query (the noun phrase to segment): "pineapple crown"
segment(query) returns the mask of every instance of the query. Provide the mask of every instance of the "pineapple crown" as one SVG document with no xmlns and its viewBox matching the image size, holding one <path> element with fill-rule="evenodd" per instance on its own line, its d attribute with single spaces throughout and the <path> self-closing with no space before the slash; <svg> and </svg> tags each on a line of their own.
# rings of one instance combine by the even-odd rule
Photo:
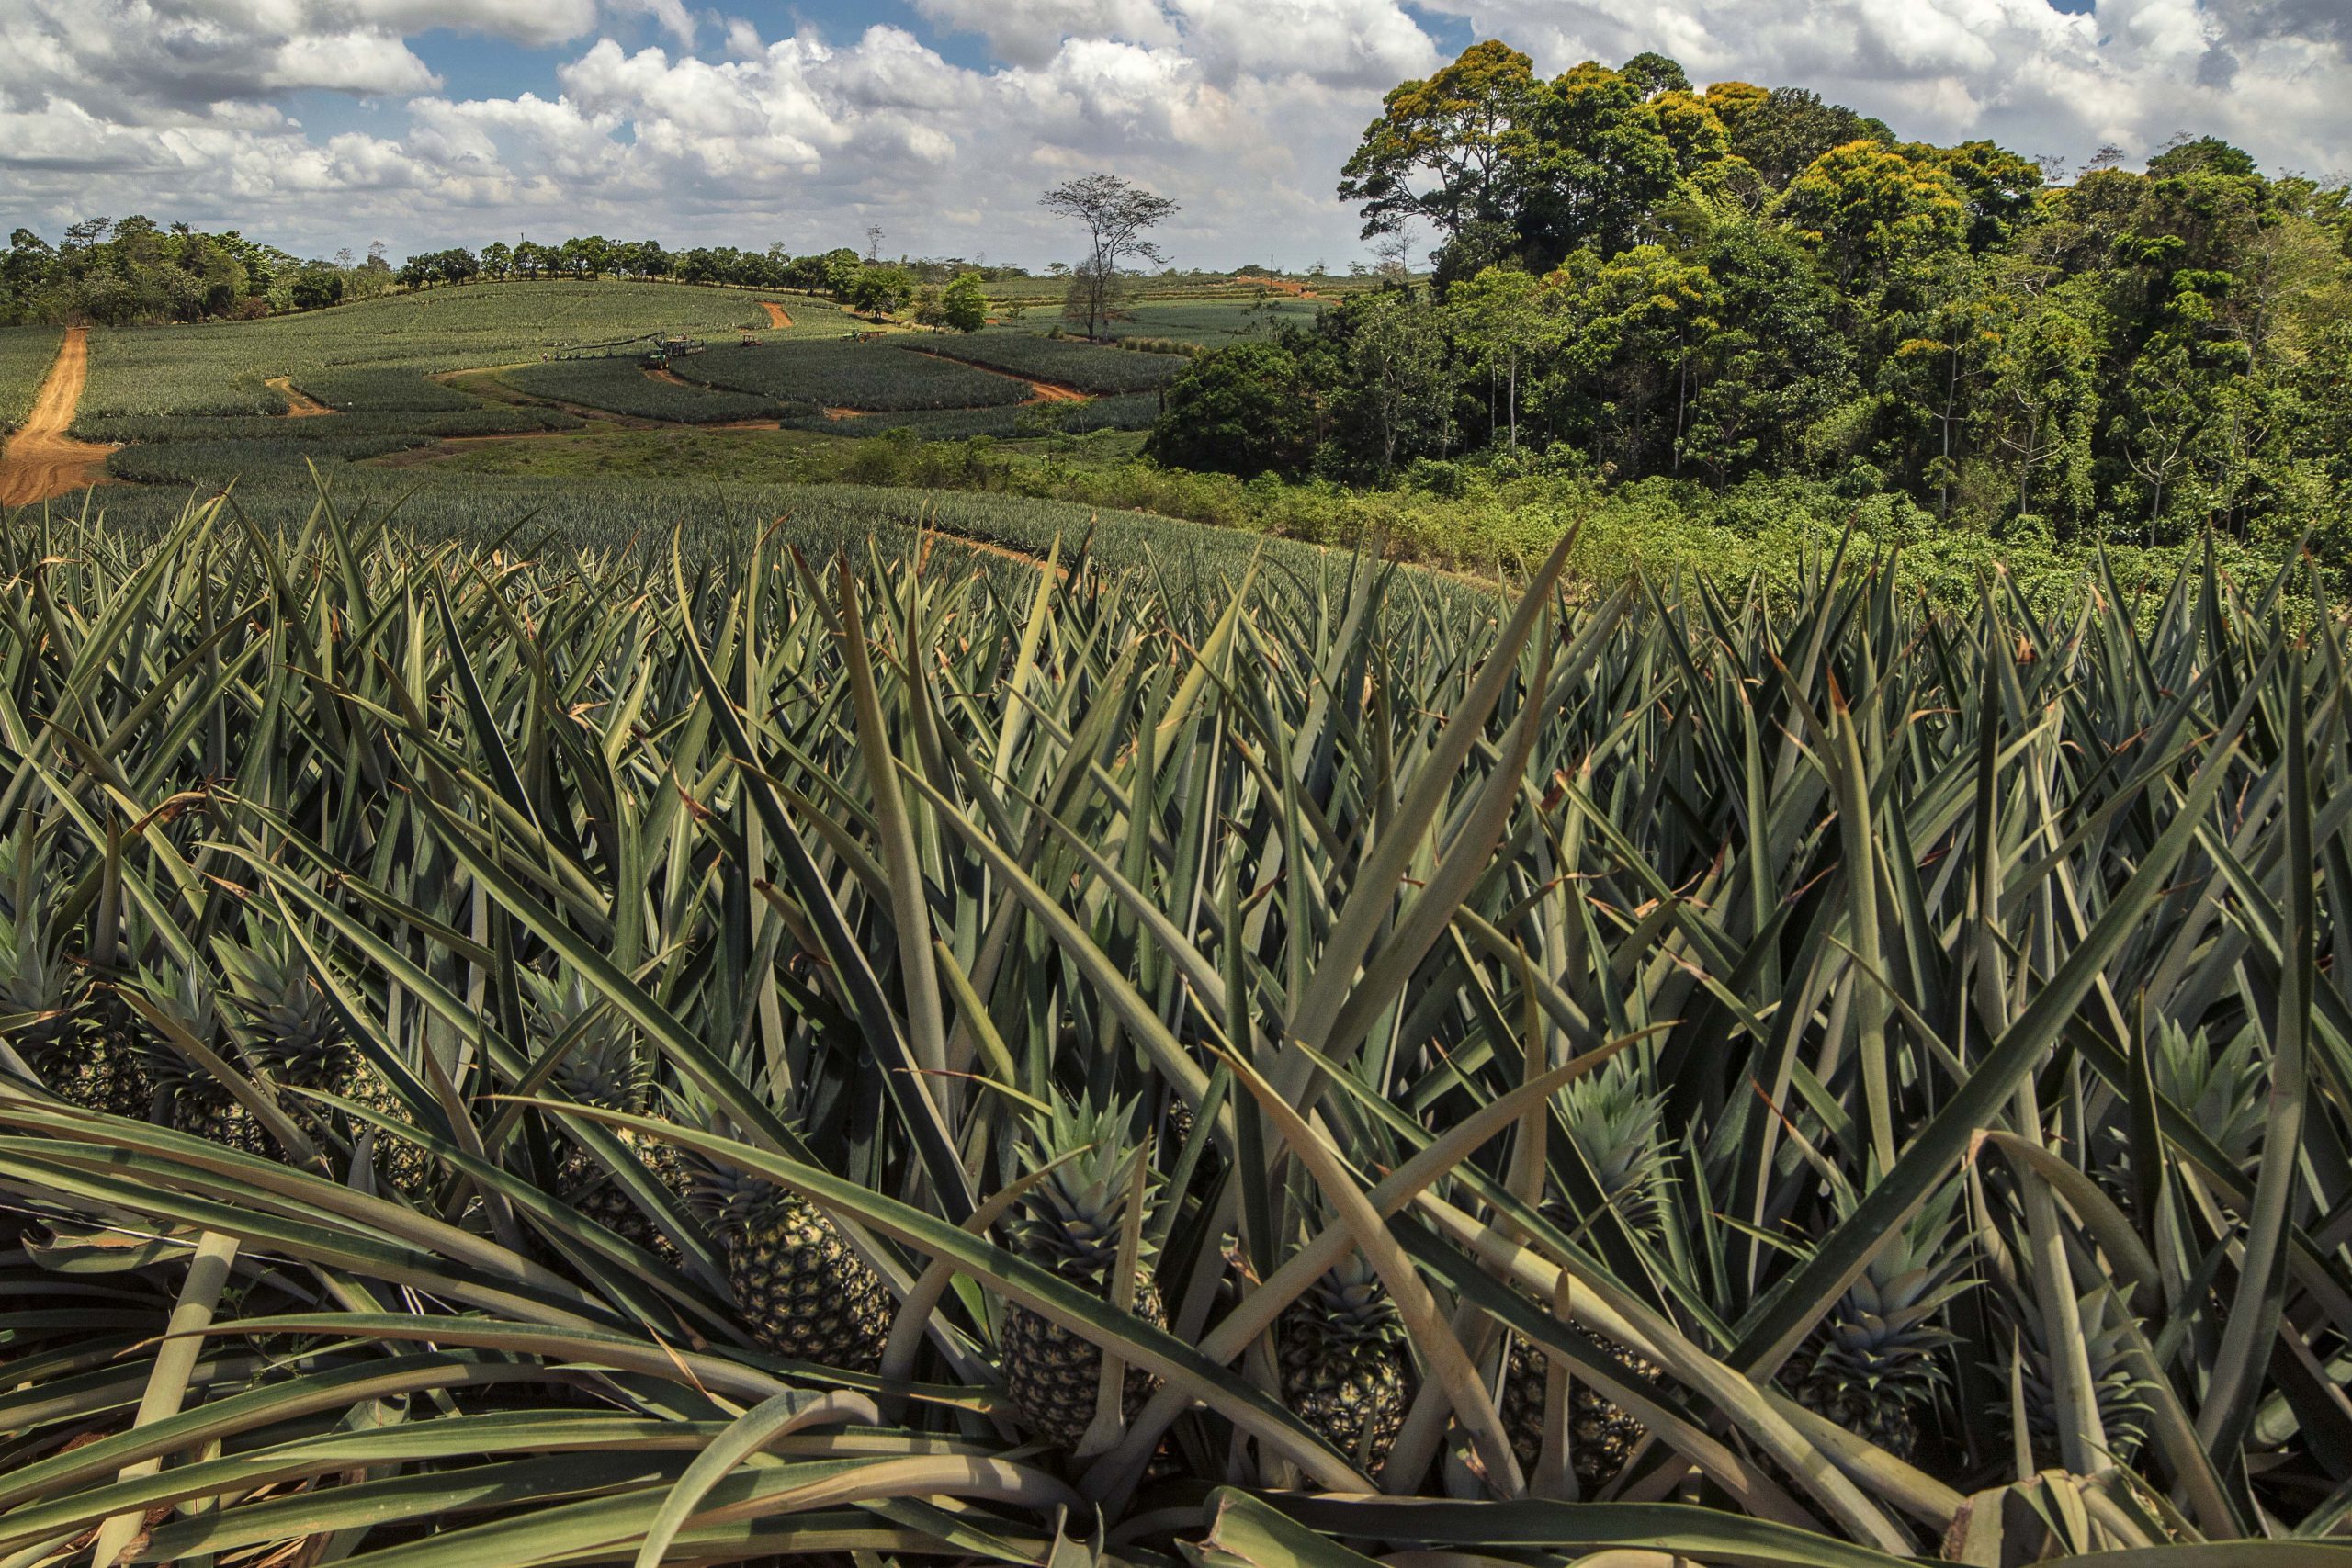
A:
<svg viewBox="0 0 2352 1568">
<path fill-rule="evenodd" d="M 1598 1179 L 1605 1198 L 1635 1231 L 1647 1231 L 1656 1221 L 1658 1190 L 1665 1179 L 1664 1157 L 1658 1136 L 1664 1096 L 1648 1092 L 1647 1073 L 1627 1055 L 1619 1055 L 1595 1072 L 1576 1079 L 1559 1092 L 1559 1107 L 1568 1135 Z"/>
<path fill-rule="evenodd" d="M 196 964 L 170 964 L 163 970 L 142 964 L 134 975 L 133 985 L 149 1004 L 198 1041 L 211 1043 L 218 1039 L 221 1020 L 219 994 L 209 975 Z M 191 1072 L 187 1064 L 164 1042 L 158 1039 L 152 1053 L 159 1071 L 185 1076 Z"/>
<path fill-rule="evenodd" d="M 84 1036 L 86 1022 L 78 1010 L 87 993 L 87 976 L 77 966 L 49 955 L 39 915 L 29 913 L 20 921 L 0 917 L 0 1017 L 17 1020 L 7 1032 L 10 1043 L 37 1055 L 74 1044 Z"/>
<path fill-rule="evenodd" d="M 2078 1299 L 2077 1318 L 2093 1381 L 2094 1394 L 2109 1452 L 2125 1459 L 2144 1436 L 2149 1405 L 2143 1393 L 2146 1385 L 2133 1371 L 2127 1354 L 2132 1320 L 2110 1285 L 2100 1285 Z M 2061 1417 L 2040 1312 L 2028 1310 L 2010 1314 L 2022 1331 L 2020 1380 L 2029 1430 L 2040 1442 L 2055 1445 Z M 2000 1389 L 2008 1389 L 2010 1368 L 2002 1362 L 1986 1366 Z M 2013 1413 L 2006 1394 L 1994 1412 L 2006 1417 Z"/>
<path fill-rule="evenodd" d="M 1401 1314 L 1374 1269 L 1360 1251 L 1352 1251 L 1341 1262 L 1317 1279 L 1290 1309 L 1291 1321 L 1284 1327 L 1326 1347 L 1393 1346 L 1404 1344 L 1407 1337 Z"/>
<path fill-rule="evenodd" d="M 1823 1340 L 1815 1359 L 1815 1376 L 1828 1375 L 1849 1386 L 1874 1390 L 1886 1383 L 1923 1389 L 1936 1375 L 1932 1354 L 1955 1338 L 1936 1321 L 1945 1303 L 1969 1287 L 1957 1278 L 1968 1261 L 1967 1236 L 1953 1237 L 1960 1190 L 1956 1183 L 1923 1207 L 1881 1247 L 1823 1324 Z M 1841 1214 L 1849 1213 L 1859 1199 L 1842 1186 L 1837 1193 Z"/>
<path fill-rule="evenodd" d="M 266 1067 L 296 1074 L 324 1067 L 332 1055 L 348 1044 L 342 1020 L 284 932 L 269 932 L 252 947 L 217 938 L 215 950 L 229 986 L 225 999 L 243 1027 L 237 1032 L 238 1044 Z"/>
<path fill-rule="evenodd" d="M 70 966 L 49 956 L 38 912 L 28 912 L 21 921 L 0 915 L 0 1014 L 40 1013 L 57 1010 L 68 1002 L 74 974 Z"/>
<path fill-rule="evenodd" d="M 2250 1024 L 2217 1053 L 2210 1044 L 2207 1031 L 2200 1028 L 2192 1034 L 2172 1021 L 2165 1021 L 2153 1041 L 2152 1077 L 2158 1092 L 2188 1112 L 2233 1162 L 2243 1168 L 2250 1162 L 2266 1127 L 2266 1065 L 2258 1055 L 2256 1031 Z"/>
<path fill-rule="evenodd" d="M 1031 1168 L 1056 1167 L 1021 1198 L 1007 1226 L 1021 1253 L 1075 1280 L 1099 1286 L 1108 1280 L 1117 1258 L 1138 1171 L 1142 1171 L 1142 1221 L 1148 1217 L 1159 1176 L 1144 1162 L 1144 1148 L 1130 1135 L 1134 1101 L 1094 1109 L 1058 1100 L 1047 1112 L 1031 1117 L 1024 1156 Z M 1137 1251 L 1138 1265 L 1148 1263 L 1151 1247 L 1147 1237 Z"/>
<path fill-rule="evenodd" d="M 645 1061 L 602 997 L 594 992 L 580 975 L 566 968 L 550 976 L 526 970 L 521 975 L 525 998 L 547 1050 L 573 1035 L 550 1079 L 566 1098 L 607 1109 L 638 1111 L 644 1110 L 650 1089 L 650 1074 Z"/>
</svg>

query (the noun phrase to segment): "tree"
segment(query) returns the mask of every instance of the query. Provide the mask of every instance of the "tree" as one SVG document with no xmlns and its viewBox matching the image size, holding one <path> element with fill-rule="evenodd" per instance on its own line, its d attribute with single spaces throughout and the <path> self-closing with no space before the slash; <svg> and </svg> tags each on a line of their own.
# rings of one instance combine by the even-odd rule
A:
<svg viewBox="0 0 2352 1568">
<path fill-rule="evenodd" d="M 1440 311 L 1422 290 L 1385 289 L 1349 303 L 1342 326 L 1347 383 L 1344 403 L 1360 436 L 1373 454 L 1375 475 L 1384 482 L 1394 477 L 1401 452 L 1430 442 L 1443 450 L 1448 434 L 1447 408 L 1451 398 Z"/>
<path fill-rule="evenodd" d="M 1690 171 L 1659 111 L 1635 81 L 1588 61 L 1537 91 L 1525 115 L 1525 130 L 1512 141 L 1511 169 L 1518 185 L 1520 231 L 1531 263 L 1548 268 L 1579 247 L 1608 256 L 1638 243 L 1644 224 Z M 1727 141 L 1704 106 L 1678 95 L 1676 122 L 1694 159 L 1721 155 Z"/>
<path fill-rule="evenodd" d="M 1844 107 L 1825 102 L 1816 93 L 1799 88 L 1781 88 L 1741 105 L 1724 122 L 1730 130 L 1733 153 L 1746 160 L 1771 189 L 1782 188 L 1830 150 L 1858 141 L 1890 142 L 1894 139 L 1884 125 Z M 1722 84 L 1708 90 L 1711 100 L 1720 89 L 1728 94 L 1735 84 Z"/>
<path fill-rule="evenodd" d="M 1776 205 L 1775 213 L 1822 254 L 1841 285 L 1850 290 L 1905 274 L 1936 254 L 1959 248 L 1967 229 L 1967 207 L 1960 189 L 1946 174 L 1870 140 L 1856 140 L 1825 152 L 1788 186 Z"/>
<path fill-rule="evenodd" d="M 1321 396 L 1317 377 L 1309 373 L 1297 343 L 1286 341 L 1247 341 L 1198 357 L 1166 386 L 1161 413 L 1146 443 L 1146 455 L 1168 466 L 1252 478 L 1269 471 L 1292 478 L 1311 468 L 1321 431 Z"/>
<path fill-rule="evenodd" d="M 905 269 L 893 265 L 873 265 L 863 269 L 852 290 L 851 304 L 859 313 L 877 318 L 892 314 L 903 307 L 913 295 L 915 286 L 912 277 Z"/>
<path fill-rule="evenodd" d="M 1178 204 L 1114 175 L 1099 173 L 1067 182 L 1044 193 L 1040 203 L 1048 210 L 1080 222 L 1089 233 L 1089 254 L 1085 263 L 1073 270 L 1072 321 L 1083 321 L 1090 340 L 1112 315 L 1122 265 L 1130 259 L 1163 264 L 1165 255 L 1146 233 L 1179 210 Z"/>
<path fill-rule="evenodd" d="M 1690 79 L 1679 62 L 1660 53 L 1645 51 L 1628 60 L 1619 69 L 1619 74 L 1632 84 L 1645 99 L 1654 99 L 1666 93 L 1672 92 L 1689 95 L 1692 89 Z"/>
<path fill-rule="evenodd" d="M 1538 85 L 1529 57 L 1494 39 L 1474 44 L 1430 78 L 1403 83 L 1385 96 L 1383 115 L 1369 126 L 1343 170 L 1338 195 L 1363 209 L 1364 239 L 1399 231 L 1417 220 L 1430 222 L 1446 242 L 1453 242 L 1476 225 L 1508 223 L 1516 212 L 1514 182 L 1508 170 L 1510 146 Z"/>
<path fill-rule="evenodd" d="M 987 323 L 988 301 L 978 275 L 966 272 L 948 285 L 941 298 L 942 314 L 944 324 L 956 332 L 967 333 L 976 332 Z"/>
<path fill-rule="evenodd" d="M 1510 448 L 1516 450 L 1519 445 L 1519 415 L 1521 365 L 1529 356 L 1541 356 L 1555 345 L 1555 320 L 1537 279 L 1521 270 L 1489 267 L 1453 288 L 1446 304 L 1467 347 L 1488 369 L 1490 386 L 1499 373 L 1505 398 L 1505 420 L 1489 423 L 1507 423 Z"/>
</svg>

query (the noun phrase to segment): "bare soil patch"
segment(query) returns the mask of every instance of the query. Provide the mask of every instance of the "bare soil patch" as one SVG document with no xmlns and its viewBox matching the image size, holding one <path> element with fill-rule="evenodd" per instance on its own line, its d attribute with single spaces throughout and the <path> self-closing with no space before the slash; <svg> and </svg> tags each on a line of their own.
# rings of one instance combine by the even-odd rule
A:
<svg viewBox="0 0 2352 1568">
<path fill-rule="evenodd" d="M 287 416 L 297 418 L 334 415 L 337 411 L 295 388 L 288 377 L 266 378 L 265 385 L 280 394 L 288 402 Z"/>
<path fill-rule="evenodd" d="M 771 328 L 775 330 L 789 329 L 793 324 L 792 319 L 782 305 L 775 302 L 763 300 L 760 302 L 768 314 Z"/>
<path fill-rule="evenodd" d="M 1016 561 L 1042 571 L 1048 569 L 1048 562 L 1044 558 L 1000 543 L 940 530 L 933 527 L 926 530 L 922 549 L 917 563 L 918 571 L 927 563 L 933 546 L 944 541 L 949 545 Z M 1057 580 L 1067 581 L 1069 576 L 1069 568 L 1056 562 L 1051 568 Z"/>
<path fill-rule="evenodd" d="M 70 328 L 24 426 L 0 450 L 0 506 L 23 506 L 53 498 L 94 484 L 110 482 L 102 466 L 112 446 L 75 441 L 67 436 L 87 375 L 87 330 Z"/>
</svg>

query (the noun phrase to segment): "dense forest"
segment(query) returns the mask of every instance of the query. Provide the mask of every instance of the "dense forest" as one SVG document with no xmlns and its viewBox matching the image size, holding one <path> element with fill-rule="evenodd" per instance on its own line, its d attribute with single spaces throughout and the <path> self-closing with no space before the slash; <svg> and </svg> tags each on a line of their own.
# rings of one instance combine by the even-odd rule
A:
<svg viewBox="0 0 2352 1568">
<path fill-rule="evenodd" d="M 1435 233 L 1434 273 L 1328 310 L 1316 327 L 1208 355 L 1173 386 L 1150 449 L 1166 463 L 1243 474 L 1439 484 L 1465 456 L 1507 472 L 1544 466 L 1600 479 L 1673 478 L 1719 489 L 1758 476 L 1806 476 L 1854 495 L 1898 490 L 1943 520 L 2071 541 L 2174 542 L 2207 526 L 2283 542 L 2309 533 L 2339 558 L 2352 547 L 2352 202 L 2342 184 L 2264 175 L 2234 146 L 2180 137 L 2133 172 L 2112 147 L 2067 174 L 1984 141 L 1921 144 L 1804 90 L 1723 82 L 1695 92 L 1679 66 L 1656 54 L 1541 80 L 1525 55 L 1491 40 L 1392 94 L 1343 172 L 1339 194 L 1362 208 L 1367 238 Z"/>
</svg>

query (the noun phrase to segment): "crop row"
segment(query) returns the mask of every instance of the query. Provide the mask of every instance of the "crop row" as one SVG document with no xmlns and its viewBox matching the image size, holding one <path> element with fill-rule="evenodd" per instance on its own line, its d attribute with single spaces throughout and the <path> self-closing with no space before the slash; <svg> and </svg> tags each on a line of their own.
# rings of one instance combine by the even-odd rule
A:
<svg viewBox="0 0 2352 1568">
<path fill-rule="evenodd" d="M 796 312 L 794 328 L 775 332 L 757 301 L 739 291 L 608 281 L 586 284 L 488 285 L 407 293 L 350 306 L 249 321 L 93 333 L 90 374 L 82 409 L 88 414 L 275 412 L 285 404 L 263 381 L 284 374 L 324 402 L 349 407 L 421 406 L 412 400 L 429 397 L 407 378 L 343 380 L 353 372 L 391 369 L 426 373 L 531 362 L 595 345 L 665 333 L 716 339 L 756 330 L 761 337 L 822 336 L 842 332 L 846 319 L 814 308 Z"/>
<path fill-rule="evenodd" d="M 1053 339 L 1024 332 L 992 331 L 960 336 L 931 335 L 899 337 L 888 340 L 895 347 L 954 359 L 1091 394 L 1119 394 L 1150 390 L 1164 385 L 1185 367 L 1186 361 L 1176 355 L 1123 351 L 1066 339 Z"/>
<path fill-rule="evenodd" d="M 887 347 L 847 341 L 720 347 L 676 360 L 674 373 L 692 381 L 783 401 L 879 412 L 977 408 L 1023 401 L 1032 394 L 1019 380 L 949 361 L 889 351 Z"/>
<path fill-rule="evenodd" d="M 0 434 L 19 425 L 31 407 L 62 341 L 61 330 L 50 327 L 0 328 Z"/>
<path fill-rule="evenodd" d="M 781 410 L 770 397 L 681 383 L 649 374 L 635 357 L 613 356 L 554 361 L 521 367 L 503 373 L 500 379 L 529 395 L 558 400 L 629 416 L 692 423 L 712 423 L 777 418 Z"/>
</svg>

